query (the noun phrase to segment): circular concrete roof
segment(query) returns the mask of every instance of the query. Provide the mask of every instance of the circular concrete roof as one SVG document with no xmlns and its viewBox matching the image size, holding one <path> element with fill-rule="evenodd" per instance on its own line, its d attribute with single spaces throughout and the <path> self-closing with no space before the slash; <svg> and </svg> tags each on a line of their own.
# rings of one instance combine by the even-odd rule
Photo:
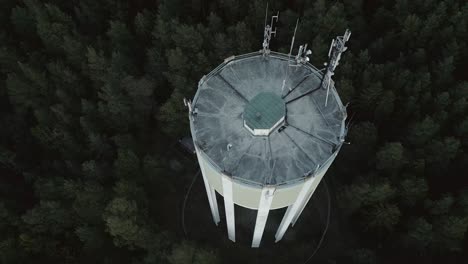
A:
<svg viewBox="0 0 468 264">
<path fill-rule="evenodd" d="M 296 67 L 290 67 L 287 75 L 288 64 L 294 64 L 294 58 L 289 59 L 288 55 L 272 52 L 266 59 L 259 53 L 242 55 L 220 65 L 200 81 L 198 89 L 192 104 L 195 113 L 190 121 L 192 136 L 202 155 L 219 171 L 241 182 L 254 185 L 277 185 L 292 184 L 314 175 L 342 144 L 346 131 L 345 127 L 346 111 L 332 83 L 330 88 L 327 105 L 325 107 L 326 90 L 320 86 L 322 74 L 310 64 L 301 64 Z M 244 121 L 253 127 L 263 128 L 273 125 L 284 115 L 285 119 L 283 124 L 275 127 L 267 136 L 255 136 L 244 127 Z"/>
</svg>

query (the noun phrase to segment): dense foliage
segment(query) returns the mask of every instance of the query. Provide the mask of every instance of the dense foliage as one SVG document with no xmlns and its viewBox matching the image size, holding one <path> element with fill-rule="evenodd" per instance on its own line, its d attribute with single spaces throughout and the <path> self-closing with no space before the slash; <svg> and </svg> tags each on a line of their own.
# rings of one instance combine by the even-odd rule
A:
<svg viewBox="0 0 468 264">
<path fill-rule="evenodd" d="M 219 0 L 164 0 L 160 1 L 86 0 L 74 1 L 0 0 L 0 263 L 9 263 L 237 263 L 244 258 L 225 255 L 214 243 L 202 243 L 183 240 L 176 215 L 166 214 L 170 208 L 176 208 L 195 170 L 196 162 L 183 158 L 172 150 L 179 137 L 188 135 L 188 119 L 181 98 L 193 96 L 199 79 L 228 56 L 260 50 L 263 35 L 265 1 Z M 318 66 L 325 61 L 330 40 L 350 28 L 353 34 L 335 76 L 338 90 L 352 117 L 348 139 L 351 145 L 345 145 L 327 177 L 332 178 L 340 209 L 339 220 L 346 249 L 328 258 L 329 263 L 389 263 L 411 261 L 419 263 L 460 263 L 467 260 L 468 190 L 468 4 L 461 0 L 352 0 L 330 1 L 297 0 L 270 3 L 270 10 L 281 10 L 278 34 L 271 44 L 273 50 L 287 51 L 296 18 L 300 17 L 297 43 L 309 43 L 313 50 L 312 63 Z M 277 263 L 296 258 L 292 255 L 278 258 Z"/>
</svg>

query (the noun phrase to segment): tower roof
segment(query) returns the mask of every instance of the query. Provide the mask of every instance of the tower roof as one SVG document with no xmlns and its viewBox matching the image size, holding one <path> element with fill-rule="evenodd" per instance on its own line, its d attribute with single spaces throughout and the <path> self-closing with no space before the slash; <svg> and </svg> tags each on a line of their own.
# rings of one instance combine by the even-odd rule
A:
<svg viewBox="0 0 468 264">
<path fill-rule="evenodd" d="M 217 169 L 242 182 L 255 185 L 271 185 L 290 184 L 314 174 L 319 167 L 341 146 L 346 132 L 345 127 L 346 111 L 332 83 L 327 105 L 325 107 L 326 90 L 321 87 L 322 74 L 309 63 L 289 68 L 290 74 L 286 74 L 289 63 L 294 64 L 294 59 L 282 54 L 273 52 L 266 58 L 258 53 L 242 55 L 220 65 L 201 80 L 193 102 L 194 115 L 190 122 L 193 139 L 205 158 Z M 268 133 L 253 134 L 253 129 L 268 129 Z"/>
</svg>

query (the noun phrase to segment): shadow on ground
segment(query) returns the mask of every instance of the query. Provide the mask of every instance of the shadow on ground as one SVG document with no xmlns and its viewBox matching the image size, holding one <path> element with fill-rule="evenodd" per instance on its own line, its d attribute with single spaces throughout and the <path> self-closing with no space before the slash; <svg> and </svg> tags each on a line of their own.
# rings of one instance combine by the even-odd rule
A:
<svg viewBox="0 0 468 264">
<path fill-rule="evenodd" d="M 187 234 L 187 239 L 217 249 L 224 263 L 296 263 L 300 264 L 305 262 L 315 250 L 326 225 L 328 206 L 328 197 L 325 186 L 325 182 L 322 181 L 294 227 L 289 227 L 282 241 L 274 243 L 274 235 L 287 208 L 274 210 L 270 212 L 260 248 L 254 250 L 250 247 L 254 229 L 256 215 L 256 211 L 235 205 L 236 235 L 236 243 L 231 242 L 227 237 L 222 196 L 217 195 L 221 221 L 218 227 L 213 222 L 201 174 L 195 182 L 186 202 L 185 213 L 185 227 Z M 333 263 L 344 247 L 340 234 L 339 222 L 336 217 L 337 211 L 332 188 L 328 184 L 331 200 L 330 222 L 328 231 L 320 248 L 314 256 L 306 263 Z"/>
</svg>

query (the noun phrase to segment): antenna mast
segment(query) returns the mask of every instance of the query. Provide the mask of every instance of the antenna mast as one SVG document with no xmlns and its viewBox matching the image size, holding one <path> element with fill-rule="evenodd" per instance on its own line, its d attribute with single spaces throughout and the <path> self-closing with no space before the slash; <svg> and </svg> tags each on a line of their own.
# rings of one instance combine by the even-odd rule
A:
<svg viewBox="0 0 468 264">
<path fill-rule="evenodd" d="M 273 29 L 273 23 L 278 21 L 279 15 L 279 10 L 276 15 L 271 16 L 271 21 L 269 25 L 267 25 L 268 7 L 268 3 L 267 3 L 265 19 L 264 36 L 264 40 L 262 46 L 263 46 L 262 53 L 264 57 L 269 55 L 270 51 L 269 46 L 272 34 L 276 37 L 276 28 Z"/>
<path fill-rule="evenodd" d="M 291 55 L 294 44 L 297 28 L 298 27 L 299 17 L 296 21 L 296 24 L 293 36 L 291 41 L 290 50 L 288 56 L 288 60 L 286 68 L 286 75 L 285 79 L 283 79 L 282 87 L 281 90 L 281 94 L 283 94 L 284 89 L 286 80 L 287 80 L 289 76 L 289 72 L 290 62 Z"/>
<path fill-rule="evenodd" d="M 191 100 L 187 100 L 186 98 L 183 98 L 183 101 L 184 105 L 188 108 L 189 116 L 192 120 L 193 122 L 194 118 L 193 116 L 197 114 L 198 113 L 198 109 L 196 107 L 194 108 L 193 109 L 192 102 Z"/>
<path fill-rule="evenodd" d="M 327 68 L 321 83 L 322 87 L 327 90 L 326 98 L 325 102 L 325 106 L 327 106 L 328 99 L 330 86 L 333 82 L 332 77 L 334 75 L 334 71 L 336 67 L 339 63 L 340 57 L 341 59 L 341 54 L 347 50 L 347 48 L 345 45 L 348 40 L 349 40 L 351 33 L 347 28 L 343 36 L 337 36 L 336 39 L 333 39 L 329 50 L 328 57 L 329 55 L 329 61 L 327 65 L 326 63 Z"/>
<path fill-rule="evenodd" d="M 288 56 L 288 58 L 290 58 L 294 44 L 296 33 L 298 25 L 299 19 L 299 17 L 296 21 L 296 24 L 293 36 L 291 41 L 290 50 Z"/>
</svg>

